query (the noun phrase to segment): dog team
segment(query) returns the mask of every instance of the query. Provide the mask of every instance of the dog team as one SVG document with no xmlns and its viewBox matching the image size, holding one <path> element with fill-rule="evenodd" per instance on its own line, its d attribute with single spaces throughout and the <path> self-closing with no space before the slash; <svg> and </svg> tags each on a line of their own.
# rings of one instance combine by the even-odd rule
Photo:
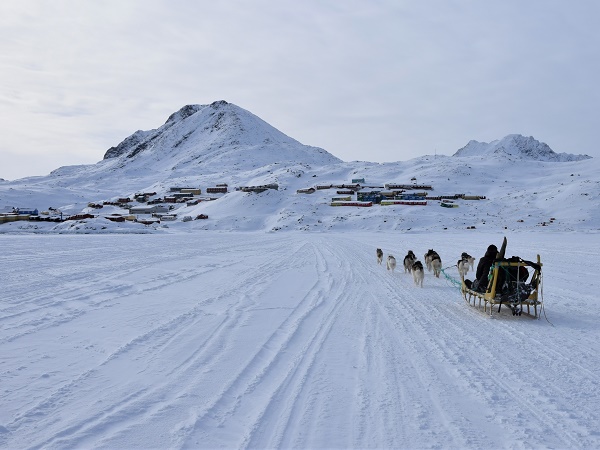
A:
<svg viewBox="0 0 600 450">
<path fill-rule="evenodd" d="M 409 250 L 403 261 L 403 266 L 406 273 L 411 273 L 416 286 L 423 287 L 424 273 L 424 266 L 417 258 L 413 251 Z M 442 268 L 442 263 L 441 258 L 437 252 L 430 248 L 424 256 L 425 264 L 429 272 L 433 272 L 434 276 L 439 278 Z M 457 263 L 457 268 L 460 276 L 464 279 L 470 268 L 473 271 L 475 259 L 464 251 Z M 385 267 L 393 273 L 396 267 L 396 258 L 390 254 L 387 258 Z M 377 247 L 376 251 L 377 259 L 377 263 L 381 265 L 384 258 L 383 250 Z"/>
</svg>

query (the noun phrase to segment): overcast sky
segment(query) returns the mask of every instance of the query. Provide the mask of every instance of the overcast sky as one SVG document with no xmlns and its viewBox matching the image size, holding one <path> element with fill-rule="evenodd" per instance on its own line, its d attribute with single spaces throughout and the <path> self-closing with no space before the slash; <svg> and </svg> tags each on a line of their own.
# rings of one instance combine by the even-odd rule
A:
<svg viewBox="0 0 600 450">
<path fill-rule="evenodd" d="M 536 137 L 556 151 L 600 157 L 597 135 L 598 127 L 600 56 L 600 0 L 395 0 L 391 1 L 259 0 L 198 1 L 186 0 L 1 0 L 0 7 L 0 178 L 10 179 L 46 174 L 60 166 L 99 162 L 107 149 L 139 129 L 155 129 L 164 123 L 170 114 L 187 104 L 207 104 L 223 99 L 250 111 L 289 136 L 305 144 L 322 147 L 343 160 L 400 161 L 427 154 L 452 154 L 472 139 L 488 142 L 515 133 Z"/>
</svg>

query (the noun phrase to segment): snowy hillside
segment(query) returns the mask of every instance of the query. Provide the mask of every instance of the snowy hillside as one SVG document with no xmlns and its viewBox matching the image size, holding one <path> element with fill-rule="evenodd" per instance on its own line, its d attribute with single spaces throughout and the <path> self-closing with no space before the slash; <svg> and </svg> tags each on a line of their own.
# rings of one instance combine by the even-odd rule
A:
<svg viewBox="0 0 600 450">
<path fill-rule="evenodd" d="M 547 144 L 538 141 L 532 137 L 527 137 L 516 134 L 512 134 L 500 139 L 488 143 L 472 140 L 464 147 L 458 150 L 453 156 L 467 157 L 482 156 L 488 157 L 494 155 L 526 160 L 549 161 L 561 162 L 585 160 L 592 158 L 586 155 L 576 155 L 564 153 L 555 153 Z"/>
<path fill-rule="evenodd" d="M 504 159 L 428 156 L 404 162 L 380 164 L 364 162 L 339 163 L 321 166 L 273 164 L 233 172 L 224 168 L 206 175 L 178 177 L 153 181 L 149 173 L 139 178 L 109 179 L 92 176 L 73 185 L 64 177 L 31 178 L 0 184 L 0 207 L 22 206 L 37 207 L 40 211 L 52 206 L 67 214 L 92 213 L 98 218 L 82 221 L 71 221 L 58 224 L 17 222 L 0 224 L 0 233 L 27 232 L 146 232 L 206 230 L 241 231 L 311 230 L 316 231 L 341 230 L 419 230 L 442 231 L 475 227 L 480 230 L 528 230 L 545 228 L 556 231 L 600 230 L 600 165 L 595 159 L 556 164 L 542 161 L 515 162 Z M 88 203 L 115 200 L 120 197 L 132 197 L 139 192 L 156 192 L 156 197 L 163 198 L 173 186 L 193 186 L 204 190 L 219 183 L 228 183 L 228 193 L 212 195 L 213 201 L 204 201 L 192 206 L 182 203 L 171 205 L 178 221 L 148 226 L 108 222 L 103 216 L 113 214 L 128 215 L 129 209 L 107 205 L 100 210 L 87 207 Z M 331 207 L 331 202 L 339 189 L 316 190 L 313 194 L 300 194 L 298 190 L 324 185 L 350 184 L 357 177 L 364 178 L 366 187 L 362 191 L 381 190 L 386 183 L 416 183 L 431 185 L 428 196 L 461 194 L 486 197 L 482 200 L 455 200 L 456 208 L 442 208 L 438 200 L 429 200 L 426 206 L 413 206 Z M 278 190 L 270 189 L 260 193 L 236 191 L 236 187 L 263 185 L 276 182 Z M 186 216 L 195 217 L 201 214 L 209 215 L 209 220 L 184 222 L 180 219 Z"/>
</svg>

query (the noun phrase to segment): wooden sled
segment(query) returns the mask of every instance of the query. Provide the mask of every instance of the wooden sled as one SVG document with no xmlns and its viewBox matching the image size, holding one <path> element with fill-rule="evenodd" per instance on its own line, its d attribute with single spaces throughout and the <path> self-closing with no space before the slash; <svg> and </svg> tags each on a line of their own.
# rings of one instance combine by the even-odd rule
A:
<svg viewBox="0 0 600 450">
<path fill-rule="evenodd" d="M 464 298 L 470 305 L 475 306 L 477 302 L 480 309 L 482 305 L 484 310 L 492 315 L 494 306 L 498 304 L 498 313 L 504 305 L 509 307 L 514 315 L 520 316 L 524 313 L 537 319 L 543 306 L 542 297 L 542 265 L 539 254 L 536 262 L 527 261 L 517 257 L 503 259 L 506 246 L 506 238 L 505 238 L 500 252 L 490 269 L 491 275 L 485 292 L 476 291 L 467 287 L 463 276 L 461 276 L 461 290 Z M 526 268 L 528 272 L 534 271 L 528 279 L 528 283 L 518 278 L 522 267 Z M 507 282 L 503 290 L 499 283 L 499 279 Z"/>
</svg>

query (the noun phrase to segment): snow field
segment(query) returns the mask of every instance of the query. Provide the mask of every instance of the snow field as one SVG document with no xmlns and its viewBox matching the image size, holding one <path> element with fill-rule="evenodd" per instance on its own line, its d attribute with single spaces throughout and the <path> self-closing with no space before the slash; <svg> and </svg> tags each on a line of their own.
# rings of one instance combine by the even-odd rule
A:
<svg viewBox="0 0 600 450">
<path fill-rule="evenodd" d="M 534 260 L 538 252 L 544 264 L 545 318 L 512 317 L 507 308 L 491 317 L 467 304 L 453 284 L 426 271 L 424 288 L 417 288 L 400 263 L 410 248 L 420 260 L 430 247 L 439 253 L 447 273 L 457 277 L 455 262 L 464 250 L 479 258 L 490 243 L 500 244 L 503 235 L 466 232 L 438 233 L 204 233 L 192 234 L 138 235 L 34 235 L 0 236 L 2 301 L 0 305 L 0 446 L 4 448 L 234 448 L 531 447 L 591 448 L 600 446 L 599 347 L 598 313 L 596 304 L 599 235 L 591 233 L 516 233 L 508 236 L 507 254 Z M 399 260 L 395 274 L 376 264 L 376 247 Z"/>
</svg>

